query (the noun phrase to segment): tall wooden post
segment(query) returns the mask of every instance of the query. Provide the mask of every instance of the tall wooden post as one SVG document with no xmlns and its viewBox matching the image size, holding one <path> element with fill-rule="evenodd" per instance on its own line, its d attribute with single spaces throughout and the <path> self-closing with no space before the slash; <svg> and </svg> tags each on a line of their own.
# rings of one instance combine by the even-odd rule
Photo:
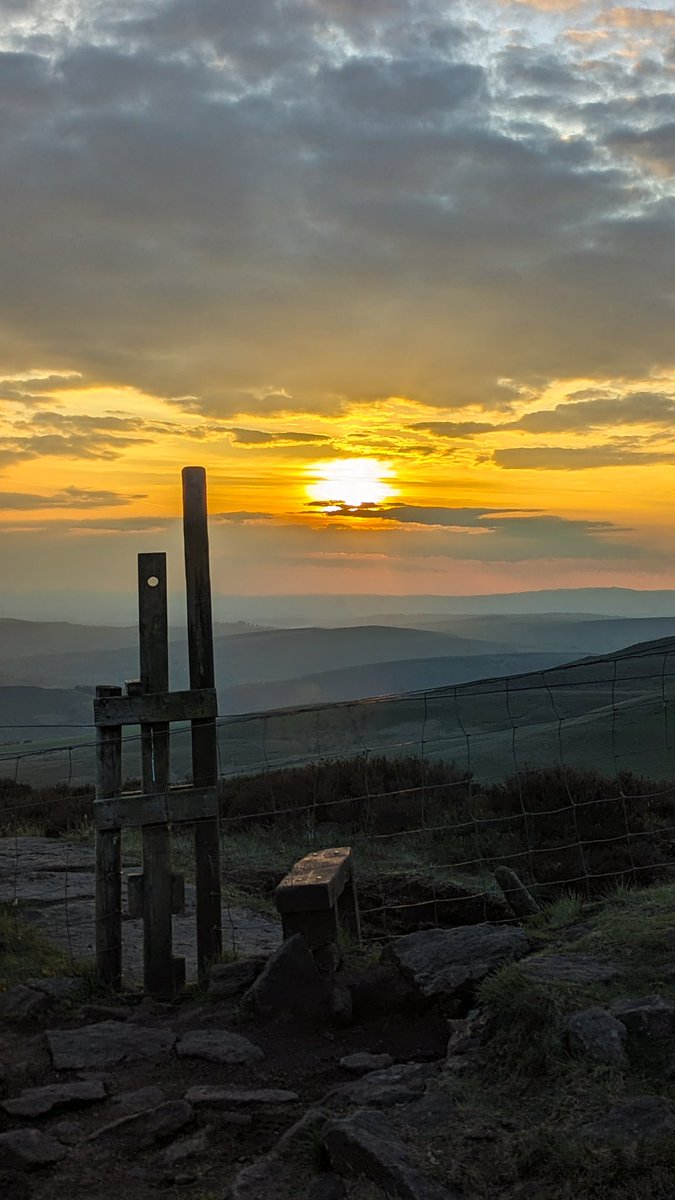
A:
<svg viewBox="0 0 675 1200">
<path fill-rule="evenodd" d="M 185 467 L 182 472 L 189 670 L 190 689 L 214 688 L 215 682 L 207 511 L 206 475 L 203 467 Z M 219 820 L 218 816 L 195 823 L 198 967 L 201 975 L 222 953 Z M 216 786 L 218 781 L 217 738 L 214 718 L 191 720 L 193 784 L 195 788 Z"/>
<path fill-rule="evenodd" d="M 121 921 L 121 828 L 96 829 L 96 925 L 95 932 L 97 972 L 102 981 L 115 989 L 121 988 L 122 966 Z M 121 765 L 122 729 L 120 725 L 96 729 L 96 800 L 119 797 L 121 790 Z M 117 686 L 96 686 L 96 699 L 121 696 L 123 690 Z"/>
<path fill-rule="evenodd" d="M 172 946 L 172 894 L 170 828 L 167 823 L 142 826 L 143 867 L 144 980 L 146 989 L 153 995 L 171 996 L 174 984 Z M 138 556 L 139 636 L 141 693 L 167 694 L 169 688 L 167 589 L 166 553 L 143 553 Z M 169 791 L 169 725 L 166 721 L 141 724 L 142 790 L 145 795 L 163 794 Z"/>
</svg>

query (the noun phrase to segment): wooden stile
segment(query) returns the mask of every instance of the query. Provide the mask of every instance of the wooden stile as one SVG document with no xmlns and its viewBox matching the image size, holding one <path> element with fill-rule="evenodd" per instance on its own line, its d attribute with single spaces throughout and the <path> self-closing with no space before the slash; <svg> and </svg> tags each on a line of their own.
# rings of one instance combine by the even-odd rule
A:
<svg viewBox="0 0 675 1200">
<path fill-rule="evenodd" d="M 207 508 L 206 475 L 203 467 L 185 467 L 182 472 L 189 671 L 190 689 L 212 689 L 215 684 Z M 215 817 L 197 822 L 195 826 L 197 913 L 197 944 L 199 973 L 204 974 L 211 962 L 221 957 L 222 947 L 219 819 Z M 211 718 L 192 720 L 192 753 L 193 783 L 196 788 L 216 786 L 218 778 L 217 739 L 215 721 Z"/>
<path fill-rule="evenodd" d="M 170 829 L 167 824 L 142 826 L 143 860 L 144 983 L 150 994 L 171 996 L 174 986 L 174 973 L 172 951 L 172 891 Z M 168 693 L 169 678 L 166 558 L 165 553 L 142 553 L 138 558 L 139 636 L 141 686 L 143 693 Z M 146 795 L 167 793 L 169 786 L 169 724 L 164 720 L 141 725 L 142 787 Z"/>
<path fill-rule="evenodd" d="M 97 970 L 102 981 L 116 989 L 120 989 L 122 972 L 121 919 L 121 829 L 117 828 L 96 831 L 96 920 L 95 935 Z M 122 731 L 120 725 L 96 729 L 96 799 L 112 799 L 120 795 L 121 788 L 121 753 Z M 121 696 L 121 687 L 97 686 L 96 699 Z"/>
</svg>

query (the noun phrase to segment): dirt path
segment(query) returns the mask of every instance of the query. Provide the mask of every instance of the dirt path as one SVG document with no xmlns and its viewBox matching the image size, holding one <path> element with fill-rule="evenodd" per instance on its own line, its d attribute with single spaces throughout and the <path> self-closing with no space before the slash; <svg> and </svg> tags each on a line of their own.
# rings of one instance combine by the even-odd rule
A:
<svg viewBox="0 0 675 1200">
<path fill-rule="evenodd" d="M 0 838 L 0 903 L 17 903 L 23 918 L 35 924 L 47 938 L 65 950 L 73 961 L 86 961 L 94 958 L 95 908 L 94 850 L 89 846 L 40 837 Z M 223 907 L 223 946 L 244 955 L 272 952 L 282 940 L 280 926 L 274 919 L 243 908 Z M 195 978 L 196 972 L 195 917 L 195 888 L 186 884 L 186 910 L 184 915 L 173 917 L 174 953 L 185 956 L 187 979 Z M 142 973 L 143 954 L 142 921 L 122 918 L 124 976 L 129 982 L 139 979 Z M 123 914 L 126 909 L 126 873 L 140 864 L 128 863 L 125 867 L 123 883 Z"/>
</svg>

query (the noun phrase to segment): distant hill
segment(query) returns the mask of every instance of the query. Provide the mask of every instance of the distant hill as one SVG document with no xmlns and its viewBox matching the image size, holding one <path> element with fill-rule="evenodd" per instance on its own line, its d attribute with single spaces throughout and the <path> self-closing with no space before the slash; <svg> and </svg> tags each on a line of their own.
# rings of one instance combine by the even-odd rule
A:
<svg viewBox="0 0 675 1200">
<path fill-rule="evenodd" d="M 0 662 L 7 658 L 76 652 L 98 651 L 129 648 L 137 644 L 138 636 L 136 626 L 119 626 L 86 625 L 67 622 L 42 622 L 0 617 Z M 257 628 L 243 621 L 232 624 L 216 623 L 214 632 L 218 637 L 249 632 Z M 170 640 L 185 639 L 185 627 L 171 627 Z"/>
</svg>

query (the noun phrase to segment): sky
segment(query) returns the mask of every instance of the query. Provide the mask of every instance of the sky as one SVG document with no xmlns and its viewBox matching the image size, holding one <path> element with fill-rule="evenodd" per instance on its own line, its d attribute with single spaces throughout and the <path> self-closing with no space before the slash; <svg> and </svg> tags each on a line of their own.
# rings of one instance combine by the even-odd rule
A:
<svg viewBox="0 0 675 1200">
<path fill-rule="evenodd" d="M 620 4 L 556 0 L 116 0 L 0 0 L 0 551 L 6 614 L 26 597 L 63 595 L 102 596 L 134 590 L 136 552 L 167 549 L 174 583 L 181 572 L 180 467 L 200 463 L 208 470 L 214 588 L 221 595 L 308 593 L 467 594 L 578 586 L 674 587 L 675 209 L 675 8 L 662 3 Z"/>
</svg>

